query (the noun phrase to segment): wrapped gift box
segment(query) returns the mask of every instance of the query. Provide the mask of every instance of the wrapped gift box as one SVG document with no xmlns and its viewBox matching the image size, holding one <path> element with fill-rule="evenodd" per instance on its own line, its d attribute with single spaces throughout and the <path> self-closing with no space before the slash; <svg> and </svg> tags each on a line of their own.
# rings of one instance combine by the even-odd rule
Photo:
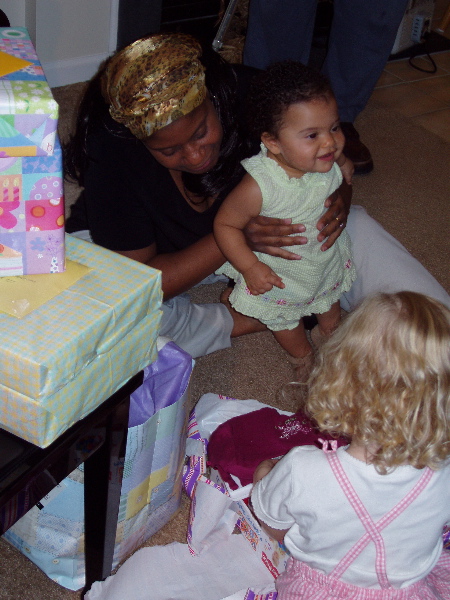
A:
<svg viewBox="0 0 450 600">
<path fill-rule="evenodd" d="M 54 99 L 45 77 L 34 48 L 25 28 L 0 28 L 0 51 L 17 58 L 29 61 L 30 65 L 10 73 L 0 78 L 0 156 L 4 157 L 23 156 L 45 156 L 53 154 L 55 143 L 58 114 L 58 105 Z"/>
<path fill-rule="evenodd" d="M 30 61 L 30 65 L 0 77 L 0 276 L 59 272 L 64 270 L 64 204 L 61 148 L 56 133 L 58 113 L 58 106 L 52 95 L 27 32 L 25 28 L 1 28 L 0 33 L 0 51 L 16 58 Z"/>
<path fill-rule="evenodd" d="M 55 149 L 52 156 L 0 158 L 0 276 L 62 272 L 65 268 L 64 223 L 64 204 L 61 148 L 56 137 Z"/>
<path fill-rule="evenodd" d="M 0 427 L 40 447 L 46 447 L 74 423 L 88 414 L 124 384 L 129 378 L 154 360 L 157 356 L 156 343 L 160 318 L 161 288 L 159 271 L 90 243 L 66 235 L 66 248 L 69 259 L 93 269 L 68 288 L 21 319 L 0 312 Z"/>
</svg>

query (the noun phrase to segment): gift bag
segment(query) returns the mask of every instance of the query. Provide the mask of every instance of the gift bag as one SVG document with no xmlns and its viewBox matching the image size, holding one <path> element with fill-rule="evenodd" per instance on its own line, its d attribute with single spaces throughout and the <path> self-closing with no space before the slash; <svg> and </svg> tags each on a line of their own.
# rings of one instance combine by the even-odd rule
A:
<svg viewBox="0 0 450 600">
<path fill-rule="evenodd" d="M 210 431 L 205 431 L 205 420 L 214 430 L 214 425 L 246 407 L 254 410 L 261 405 L 256 402 L 224 401 L 223 397 L 210 394 L 207 408 L 201 398 L 189 422 L 186 450 L 189 459 L 183 473 L 183 483 L 187 492 L 192 499 L 188 530 L 188 544 L 173 542 L 166 545 L 141 548 L 126 561 L 115 574 L 102 581 L 95 582 L 86 596 L 86 600 L 122 600 L 129 598 L 136 600 L 198 600 L 276 600 L 274 581 L 276 574 L 268 565 L 273 560 L 282 568 L 278 560 L 280 545 L 276 542 L 266 544 L 263 537 L 255 541 L 256 532 L 246 520 L 250 513 L 243 499 L 247 498 L 251 486 L 231 491 L 226 484 L 215 482 L 205 475 L 205 450 Z M 269 561 L 265 561 L 261 550 L 268 553 Z M 196 414 L 200 416 L 197 423 Z"/>
<path fill-rule="evenodd" d="M 147 539 L 165 525 L 179 507 L 181 499 L 181 477 L 185 454 L 185 433 L 187 420 L 188 384 L 193 365 L 192 358 L 172 342 L 158 337 L 158 359 L 144 370 L 144 384 L 131 395 L 129 425 L 125 463 L 116 467 L 123 470 L 123 476 L 113 564 L 113 569 Z M 45 498 L 5 533 L 4 537 L 30 559 L 52 579 L 67 588 L 74 590 L 83 588 L 85 581 L 84 546 L 84 509 L 83 464 L 64 480 Z"/>
</svg>

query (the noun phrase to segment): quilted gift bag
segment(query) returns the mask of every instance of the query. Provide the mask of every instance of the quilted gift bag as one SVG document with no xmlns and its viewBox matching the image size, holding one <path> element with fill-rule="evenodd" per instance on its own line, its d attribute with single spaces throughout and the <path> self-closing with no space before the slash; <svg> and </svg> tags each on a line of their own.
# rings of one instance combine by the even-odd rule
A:
<svg viewBox="0 0 450 600">
<path fill-rule="evenodd" d="M 186 427 L 188 411 L 188 386 L 193 364 L 192 358 L 175 344 L 163 338 L 158 338 L 158 359 L 144 370 L 144 384 L 131 395 L 128 437 L 125 463 L 116 467 L 123 470 L 123 476 L 113 565 L 113 569 L 147 539 L 164 526 L 179 507 L 181 499 L 181 477 L 185 453 Z M 64 480 L 45 498 L 5 533 L 4 537 L 30 559 L 52 579 L 66 588 L 77 590 L 83 587 L 85 582 L 84 543 L 84 505 L 83 468 L 82 464 Z"/>
</svg>

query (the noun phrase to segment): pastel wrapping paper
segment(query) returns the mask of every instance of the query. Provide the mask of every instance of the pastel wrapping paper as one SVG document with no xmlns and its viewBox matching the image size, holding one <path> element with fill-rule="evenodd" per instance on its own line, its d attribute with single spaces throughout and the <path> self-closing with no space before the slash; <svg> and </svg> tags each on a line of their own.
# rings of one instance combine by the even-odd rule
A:
<svg viewBox="0 0 450 600">
<path fill-rule="evenodd" d="M 51 273 L 65 271 L 64 222 L 64 201 L 61 146 L 56 136 L 53 156 L 14 157 L 0 158 L 0 276 L 10 276 L 26 274 Z"/>
<path fill-rule="evenodd" d="M 0 50 L 10 55 L 30 61 L 32 64 L 0 78 L 0 157 L 21 156 L 40 156 L 52 155 L 54 150 L 58 115 L 58 106 L 52 95 L 37 56 L 26 29 L 19 27 L 13 28 L 0 28 Z"/>
<path fill-rule="evenodd" d="M 194 556 L 200 555 L 214 540 L 214 530 L 210 531 L 214 516 L 219 521 L 219 516 L 212 513 L 205 519 L 205 511 L 198 509 L 196 497 L 198 493 L 211 495 L 212 491 L 204 492 L 207 487 L 213 488 L 217 497 L 215 501 L 209 500 L 210 504 L 219 506 L 224 503 L 224 512 L 232 507 L 233 522 L 239 529 L 242 536 L 274 579 L 285 569 L 289 554 L 286 548 L 264 532 L 245 502 L 251 492 L 251 484 L 232 491 L 215 469 L 210 468 L 207 477 L 202 470 L 207 463 L 207 449 L 211 422 L 219 423 L 226 420 L 227 409 L 223 412 L 222 405 L 228 403 L 230 412 L 234 410 L 239 414 L 255 410 L 255 400 L 237 400 L 224 396 L 210 393 L 202 396 L 191 413 L 188 428 L 188 437 L 186 447 L 186 453 L 189 459 L 183 473 L 183 483 L 186 493 L 192 498 L 188 527 L 187 540 L 190 552 Z"/>
<path fill-rule="evenodd" d="M 93 268 L 90 272 L 60 294 L 20 320 L 5 314 L 0 314 L 0 423 L 1 427 L 41 447 L 46 447 L 75 422 L 85 416 L 126 382 L 129 378 L 157 357 L 156 342 L 160 319 L 161 290 L 160 272 L 95 245 L 66 235 L 67 258 Z"/>
</svg>

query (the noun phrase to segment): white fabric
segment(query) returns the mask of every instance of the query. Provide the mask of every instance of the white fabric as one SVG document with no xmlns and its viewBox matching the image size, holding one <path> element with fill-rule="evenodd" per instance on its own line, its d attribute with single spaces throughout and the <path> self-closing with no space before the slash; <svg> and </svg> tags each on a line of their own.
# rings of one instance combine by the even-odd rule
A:
<svg viewBox="0 0 450 600">
<path fill-rule="evenodd" d="M 163 303 L 162 308 L 163 312 L 161 324 L 160 333 L 173 339 L 178 346 L 195 358 L 232 346 L 230 337 L 233 326 L 233 319 L 225 305 L 219 302 L 206 304 L 195 304 L 191 302 L 188 294 L 182 294 Z"/>
<path fill-rule="evenodd" d="M 352 241 L 352 246 L 355 264 L 358 277 L 350 290 L 341 297 L 341 307 L 348 311 L 352 310 L 367 296 L 373 293 L 380 292 L 415 291 L 435 298 L 450 308 L 450 296 L 444 289 L 419 261 L 414 258 L 402 245 L 368 214 L 363 207 L 355 205 L 351 208 L 346 227 Z"/>
<path fill-rule="evenodd" d="M 273 585 L 273 577 L 249 546 L 248 542 L 240 535 L 229 535 L 228 539 L 198 556 L 192 556 L 186 544 L 174 543 L 164 546 L 158 546 L 141 549 L 129 558 L 114 576 L 109 577 L 103 582 L 95 582 L 90 591 L 85 595 L 86 600 L 221 600 L 249 587 L 268 585 Z"/>
<path fill-rule="evenodd" d="M 293 557 L 306 563 L 311 567 L 329 574 L 343 556 L 366 532 L 340 487 L 322 450 L 311 445 L 292 449 L 276 466 L 273 470 L 254 487 L 251 498 L 255 514 L 268 525 L 277 529 L 289 529 L 284 541 Z M 426 576 L 434 567 L 442 551 L 442 528 L 450 519 L 450 464 L 435 473 L 427 486 L 417 499 L 382 532 L 386 550 L 387 575 L 391 585 L 398 588 L 410 585 Z M 355 490 L 374 521 L 385 515 L 413 488 L 423 472 L 405 465 L 386 475 L 379 475 L 372 465 L 367 465 L 348 454 L 344 446 L 337 450 L 341 463 Z M 375 547 L 370 542 L 344 574 L 341 581 L 363 587 L 380 589 L 375 571 Z"/>
</svg>

